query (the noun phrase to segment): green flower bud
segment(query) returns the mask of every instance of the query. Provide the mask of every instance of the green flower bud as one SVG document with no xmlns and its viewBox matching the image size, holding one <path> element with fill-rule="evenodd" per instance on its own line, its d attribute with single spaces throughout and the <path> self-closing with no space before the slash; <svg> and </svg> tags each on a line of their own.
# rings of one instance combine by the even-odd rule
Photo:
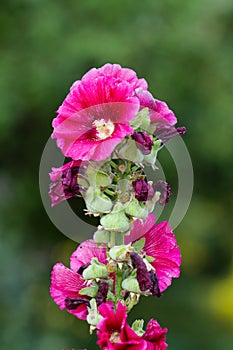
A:
<svg viewBox="0 0 233 350">
<path fill-rule="evenodd" d="M 129 139 L 118 151 L 119 157 L 132 161 L 136 163 L 141 163 L 143 160 L 144 156 L 141 151 L 137 148 L 136 143 L 134 140 Z"/>
<path fill-rule="evenodd" d="M 110 211 L 112 207 L 112 202 L 109 197 L 104 194 L 100 191 L 100 189 L 92 187 L 89 187 L 86 193 L 85 197 L 85 201 L 88 211 L 92 212 L 93 213 L 105 213 Z"/>
<path fill-rule="evenodd" d="M 128 245 L 123 245 L 115 246 L 110 249 L 109 254 L 112 259 L 116 261 L 125 261 L 129 259 L 129 253 L 133 251 L 131 246 L 130 244 Z"/>
<path fill-rule="evenodd" d="M 100 223 L 103 227 L 106 230 L 111 231 L 124 232 L 129 230 L 130 229 L 130 225 L 129 220 L 125 214 L 123 204 L 119 202 L 117 202 L 114 207 L 111 213 L 105 215 L 101 218 Z"/>
<path fill-rule="evenodd" d="M 133 199 L 135 200 L 130 201 L 128 205 L 127 205 L 125 209 L 125 213 L 134 217 L 138 219 L 143 219 L 147 217 L 148 215 L 148 210 L 145 204 L 144 203 L 140 203 L 137 199 Z"/>
<path fill-rule="evenodd" d="M 108 243 L 110 239 L 110 235 L 109 231 L 102 230 L 98 230 L 94 233 L 93 238 L 96 243 L 102 243 L 106 244 Z"/>
<path fill-rule="evenodd" d="M 149 110 L 146 106 L 146 108 L 144 108 L 136 115 L 135 119 L 132 120 L 130 124 L 134 129 L 135 130 L 140 128 L 146 131 L 148 131 L 148 130 L 150 126 L 150 121 Z"/>
<path fill-rule="evenodd" d="M 139 284 L 136 277 L 132 276 L 129 277 L 124 280 L 123 280 L 122 284 L 122 288 L 127 291 L 132 292 L 137 294 L 141 294 L 142 293 L 139 287 Z"/>
<path fill-rule="evenodd" d="M 99 262 L 97 258 L 92 258 L 91 263 L 83 272 L 83 274 L 82 274 L 84 279 L 90 279 L 103 278 L 107 278 L 109 274 L 106 268 L 106 265 L 103 264 Z"/>
</svg>

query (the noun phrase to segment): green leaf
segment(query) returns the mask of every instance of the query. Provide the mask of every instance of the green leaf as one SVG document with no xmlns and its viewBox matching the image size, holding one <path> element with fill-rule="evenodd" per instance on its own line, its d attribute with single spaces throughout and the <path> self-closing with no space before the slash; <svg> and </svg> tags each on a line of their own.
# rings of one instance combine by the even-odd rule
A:
<svg viewBox="0 0 233 350">
<path fill-rule="evenodd" d="M 135 252 L 138 253 L 142 250 L 145 244 L 146 239 L 145 238 L 141 238 L 141 239 L 136 241 L 132 246 L 133 247 Z"/>
</svg>

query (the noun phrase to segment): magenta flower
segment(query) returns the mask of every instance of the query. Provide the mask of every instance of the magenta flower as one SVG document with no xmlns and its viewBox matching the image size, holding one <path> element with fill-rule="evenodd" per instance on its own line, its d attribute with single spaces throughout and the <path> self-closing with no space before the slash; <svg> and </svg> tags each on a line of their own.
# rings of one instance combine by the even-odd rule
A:
<svg viewBox="0 0 233 350">
<path fill-rule="evenodd" d="M 125 244 L 136 241 L 141 238 L 145 238 L 145 245 L 143 249 L 146 255 L 150 256 L 154 258 L 154 261 L 150 263 L 155 269 L 155 273 L 158 280 L 159 291 L 162 292 L 171 284 L 172 278 L 178 278 L 180 274 L 181 256 L 179 247 L 177 246 L 176 239 L 168 222 L 162 222 L 156 225 L 155 224 L 156 219 L 153 214 L 149 214 L 148 218 L 143 222 L 139 220 L 134 221 L 132 229 L 129 236 L 125 236 Z"/>
<path fill-rule="evenodd" d="M 134 119 L 139 109 L 139 100 L 135 95 L 135 89 L 140 88 L 147 89 L 147 82 L 143 79 L 138 79 L 135 72 L 129 69 L 122 68 L 118 65 L 107 64 L 99 69 L 91 69 L 88 73 L 84 75 L 81 81 L 76 81 L 71 88 L 69 93 L 63 103 L 57 111 L 58 115 L 53 121 L 54 131 L 51 138 L 57 138 L 57 144 L 61 149 L 64 155 L 73 159 L 90 160 L 100 161 L 108 158 L 116 147 L 124 137 L 133 133 L 133 129 L 130 125 L 130 121 Z"/>
<path fill-rule="evenodd" d="M 51 276 L 51 280 L 50 293 L 56 304 L 63 310 L 65 309 L 80 319 L 86 319 L 87 313 L 87 305 L 88 307 L 90 298 L 87 296 L 79 294 L 79 291 L 86 286 L 85 282 L 82 277 L 82 271 L 90 264 L 92 257 L 97 257 L 101 263 L 107 264 L 106 253 L 106 247 L 100 247 L 97 248 L 95 242 L 91 240 L 87 240 L 80 244 L 79 246 L 70 257 L 70 269 L 66 267 L 61 263 L 58 263 L 54 265 Z M 101 291 L 102 295 L 103 291 Z"/>
<path fill-rule="evenodd" d="M 52 202 L 52 206 L 54 206 L 65 200 L 76 196 L 80 194 L 80 187 L 77 181 L 78 175 L 80 171 L 81 161 L 72 161 L 58 168 L 52 168 L 52 172 L 49 174 L 51 182 L 50 187 L 49 193 Z"/>
<path fill-rule="evenodd" d="M 145 333 L 141 336 L 137 335 L 133 329 L 127 324 L 127 318 L 126 307 L 119 302 L 118 303 L 116 313 L 110 305 L 103 304 L 99 307 L 99 311 L 103 318 L 97 326 L 98 330 L 97 334 L 98 338 L 97 344 L 104 350 L 128 350 L 126 349 L 135 350 L 165 350 L 167 347 L 165 336 L 167 329 L 161 329 L 160 325 L 154 319 L 150 320 L 147 326 Z"/>
<path fill-rule="evenodd" d="M 167 125 L 167 124 L 171 126 L 175 125 L 177 123 L 177 119 L 175 115 L 172 110 L 170 110 L 166 103 L 162 101 L 155 99 L 154 98 L 149 92 L 142 89 L 143 88 L 139 88 L 137 89 L 136 90 L 136 95 L 139 99 L 141 107 L 148 107 L 150 111 L 150 115 L 151 123 L 155 123 L 161 125 Z"/>
</svg>

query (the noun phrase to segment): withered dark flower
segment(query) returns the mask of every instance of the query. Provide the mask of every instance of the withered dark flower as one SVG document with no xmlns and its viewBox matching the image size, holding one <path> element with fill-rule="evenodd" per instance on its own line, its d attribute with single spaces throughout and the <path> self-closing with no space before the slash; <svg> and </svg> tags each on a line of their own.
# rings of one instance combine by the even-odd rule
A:
<svg viewBox="0 0 233 350">
<path fill-rule="evenodd" d="M 151 289 L 153 286 L 151 279 L 150 273 L 148 271 L 146 265 L 143 261 L 143 260 L 137 253 L 133 252 L 129 254 L 132 261 L 133 266 L 136 268 L 137 272 L 137 278 L 139 285 L 141 291 L 143 292 L 147 290 L 151 290 Z"/>
</svg>

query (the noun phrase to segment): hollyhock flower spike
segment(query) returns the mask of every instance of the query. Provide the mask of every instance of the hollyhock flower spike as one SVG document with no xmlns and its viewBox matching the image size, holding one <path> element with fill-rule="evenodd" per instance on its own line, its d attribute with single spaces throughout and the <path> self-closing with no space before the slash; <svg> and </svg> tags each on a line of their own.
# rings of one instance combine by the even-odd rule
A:
<svg viewBox="0 0 233 350">
<path fill-rule="evenodd" d="M 127 318 L 126 307 L 119 302 L 117 306 L 116 312 L 108 305 L 104 304 L 99 307 L 99 311 L 103 318 L 97 326 L 98 331 L 97 333 L 98 339 L 97 343 L 101 349 L 106 350 L 124 350 L 128 349 L 137 350 L 165 350 L 167 347 L 165 336 L 167 329 L 162 329 L 159 325 L 156 320 L 150 320 L 148 324 L 145 332 L 142 331 L 142 336 L 138 335 L 127 323 Z"/>
<path fill-rule="evenodd" d="M 66 267 L 61 263 L 54 265 L 51 276 L 51 280 L 50 293 L 55 302 L 60 307 L 61 311 L 65 309 L 80 319 L 86 319 L 90 300 L 90 297 L 80 294 L 81 289 L 85 288 L 86 285 L 82 275 L 83 270 L 89 265 L 93 257 L 97 257 L 100 263 L 107 264 L 106 255 L 106 247 L 96 247 L 96 244 L 92 240 L 88 240 L 79 245 L 79 246 L 70 257 L 70 269 Z"/>
<path fill-rule="evenodd" d="M 108 158 L 111 154 L 116 146 L 121 142 L 124 137 L 133 133 L 133 129 L 130 125 L 130 121 L 134 119 L 139 109 L 139 100 L 135 95 L 135 88 L 142 86 L 146 88 L 146 82 L 137 78 L 136 73 L 128 69 L 124 69 L 117 65 L 111 65 L 109 64 L 99 69 L 93 69 L 86 74 L 81 81 L 75 82 L 71 88 L 70 92 L 58 110 L 58 115 L 53 121 L 54 131 L 51 138 L 57 138 L 57 144 L 61 149 L 64 155 L 73 159 L 90 160 L 100 161 Z"/>
<path fill-rule="evenodd" d="M 128 244 L 130 242 L 134 242 L 142 238 L 145 238 L 145 244 L 143 250 L 147 255 L 155 259 L 151 263 L 155 270 L 156 275 L 158 279 L 159 289 L 162 293 L 171 283 L 173 278 L 178 278 L 180 274 L 181 256 L 179 247 L 177 246 L 176 239 L 168 222 L 162 222 L 156 225 L 155 226 L 156 217 L 150 213 L 148 217 L 142 224 L 140 220 L 136 220 L 133 224 L 133 228 L 131 231 L 129 236 L 125 236 L 125 244 Z"/>
</svg>

